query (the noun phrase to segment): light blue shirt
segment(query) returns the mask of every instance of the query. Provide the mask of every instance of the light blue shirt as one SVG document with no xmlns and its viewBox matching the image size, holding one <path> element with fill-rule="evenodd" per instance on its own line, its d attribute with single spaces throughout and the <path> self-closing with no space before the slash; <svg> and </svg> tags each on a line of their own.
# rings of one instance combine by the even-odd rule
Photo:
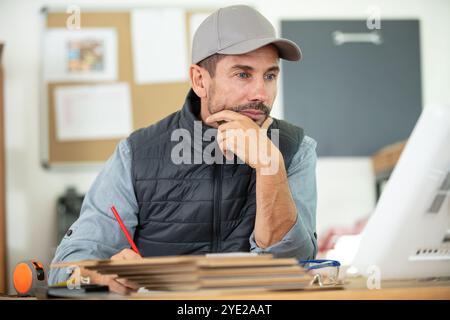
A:
<svg viewBox="0 0 450 320">
<path fill-rule="evenodd" d="M 70 228 L 57 248 L 53 262 L 70 261 L 76 261 L 88 259 L 108 259 L 122 250 L 130 247 L 115 218 L 109 208 L 114 204 L 129 231 L 133 236 L 138 222 L 138 204 L 135 195 L 131 175 L 131 152 L 129 142 L 125 139 L 120 142 L 112 156 L 108 160 L 86 195 L 82 207 L 80 217 Z M 253 232 L 249 238 L 251 252 L 260 253 L 270 253 L 277 257 L 294 257 L 300 259 L 313 259 L 317 252 L 317 243 L 315 235 L 316 223 L 316 198 L 317 200 L 315 171 L 316 163 L 316 143 L 312 138 L 305 136 L 287 171 L 290 190 L 298 212 L 298 220 L 281 241 L 264 249 L 258 247 L 255 241 Z M 48 281 L 50 285 L 67 280 L 71 271 L 67 269 L 50 269 Z"/>
</svg>

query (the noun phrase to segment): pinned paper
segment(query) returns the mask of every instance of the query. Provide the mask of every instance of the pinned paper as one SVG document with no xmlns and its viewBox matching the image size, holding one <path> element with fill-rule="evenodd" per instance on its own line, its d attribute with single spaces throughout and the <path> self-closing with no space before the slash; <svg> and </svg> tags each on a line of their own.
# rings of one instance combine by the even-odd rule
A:
<svg viewBox="0 0 450 320">
<path fill-rule="evenodd" d="M 133 60 L 135 83 L 138 84 L 172 82 L 183 82 L 188 80 L 188 69 L 186 27 L 185 12 L 180 9 L 141 9 L 132 11 L 131 28 L 132 36 Z"/>
<path fill-rule="evenodd" d="M 56 109 L 56 124 L 57 140 L 62 141 L 111 139 L 129 136 L 132 130 L 132 118 L 129 86 L 125 83 L 116 83 L 114 84 L 85 86 L 80 86 L 60 87 L 56 89 L 54 94 Z"/>
<path fill-rule="evenodd" d="M 44 38 L 44 80 L 49 81 L 112 81 L 117 80 L 117 37 L 115 29 L 111 28 L 88 28 L 80 30 L 69 30 L 62 28 L 54 28 L 46 30 Z"/>
</svg>

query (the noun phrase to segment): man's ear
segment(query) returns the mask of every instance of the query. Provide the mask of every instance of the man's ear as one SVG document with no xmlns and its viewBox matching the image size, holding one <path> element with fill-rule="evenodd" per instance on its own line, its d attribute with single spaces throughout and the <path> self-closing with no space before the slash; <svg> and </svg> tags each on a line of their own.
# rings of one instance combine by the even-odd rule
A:
<svg viewBox="0 0 450 320">
<path fill-rule="evenodd" d="M 189 74 L 190 78 L 191 86 L 193 90 L 197 95 L 197 96 L 201 98 L 205 98 L 207 96 L 207 92 L 208 84 L 210 80 L 209 75 L 207 71 L 201 67 L 195 64 L 192 64 L 189 69 Z"/>
</svg>

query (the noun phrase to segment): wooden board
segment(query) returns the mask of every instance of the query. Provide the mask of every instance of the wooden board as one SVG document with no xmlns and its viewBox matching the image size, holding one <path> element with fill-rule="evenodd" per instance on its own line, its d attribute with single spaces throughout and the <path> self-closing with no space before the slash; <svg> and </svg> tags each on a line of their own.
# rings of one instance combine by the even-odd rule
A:
<svg viewBox="0 0 450 320">
<path fill-rule="evenodd" d="M 297 260 L 292 258 L 276 259 L 269 255 L 251 255 L 247 256 L 186 256 L 164 257 L 153 257 L 136 260 L 114 261 L 109 260 L 91 261 L 83 261 L 76 263 L 58 263 L 51 266 L 56 267 L 62 267 L 70 265 L 77 265 L 102 274 L 115 275 L 120 279 L 125 279 L 133 282 L 139 286 L 152 290 L 166 290 L 170 291 L 191 290 L 198 290 L 208 288 L 241 288 L 256 287 L 260 288 L 277 286 L 298 288 L 311 286 L 312 278 L 299 264 Z"/>
<path fill-rule="evenodd" d="M 149 265 L 147 266 L 156 265 L 170 265 L 168 264 L 180 265 L 180 263 L 189 263 L 198 262 L 204 260 L 210 261 L 214 259 L 216 264 L 220 262 L 225 263 L 238 260 L 242 263 L 246 261 L 250 261 L 257 263 L 256 261 L 263 261 L 272 260 L 273 256 L 269 254 L 265 254 L 263 255 L 235 256 L 228 256 L 224 255 L 212 256 L 195 255 L 187 256 L 173 256 L 149 257 L 137 260 L 87 260 L 68 262 L 59 262 L 51 264 L 51 268 L 57 268 L 74 266 L 75 265 L 83 267 L 95 267 L 98 269 L 113 267 L 132 266 Z M 206 262 L 206 265 L 210 264 L 212 262 Z M 297 261 L 294 259 L 288 259 L 292 261 Z"/>
</svg>

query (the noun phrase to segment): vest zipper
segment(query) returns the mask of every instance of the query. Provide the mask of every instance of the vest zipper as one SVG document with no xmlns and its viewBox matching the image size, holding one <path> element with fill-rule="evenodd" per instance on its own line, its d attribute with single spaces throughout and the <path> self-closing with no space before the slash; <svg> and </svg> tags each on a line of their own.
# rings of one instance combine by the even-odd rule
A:
<svg viewBox="0 0 450 320">
<path fill-rule="evenodd" d="M 212 252 L 219 252 L 220 248 L 221 230 L 221 199 L 222 189 L 223 169 L 223 165 L 215 164 L 214 173 L 214 202 L 213 217 L 212 240 Z"/>
</svg>

